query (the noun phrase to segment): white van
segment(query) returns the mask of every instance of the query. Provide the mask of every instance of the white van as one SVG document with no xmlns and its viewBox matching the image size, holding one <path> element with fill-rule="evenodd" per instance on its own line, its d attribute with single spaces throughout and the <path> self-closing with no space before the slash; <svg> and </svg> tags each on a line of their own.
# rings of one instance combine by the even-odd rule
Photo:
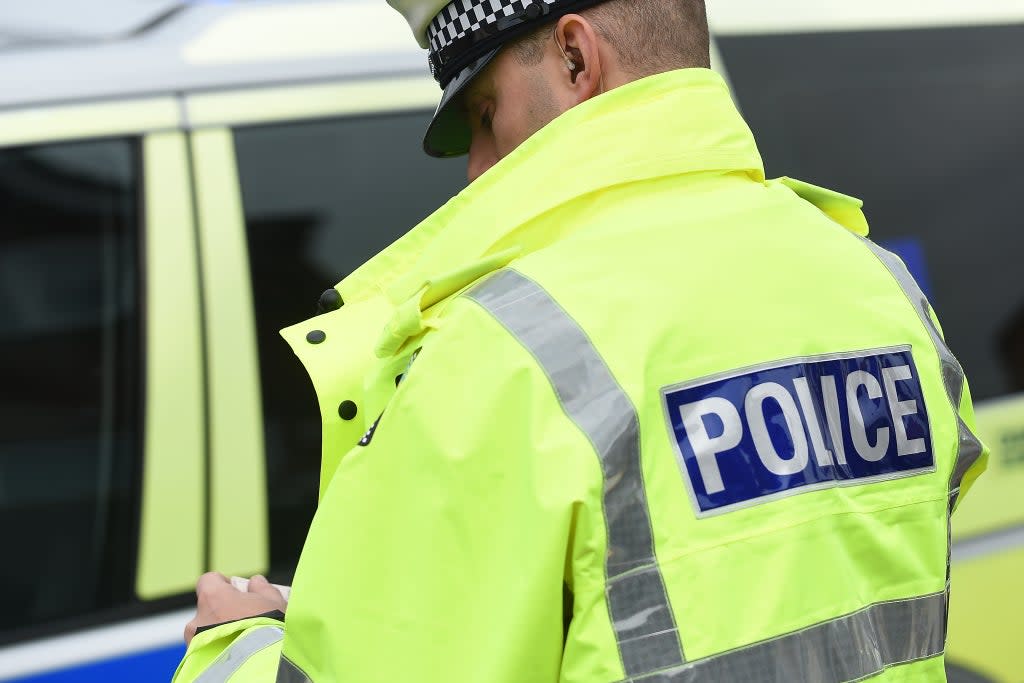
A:
<svg viewBox="0 0 1024 683">
<path fill-rule="evenodd" d="M 464 160 L 431 160 L 420 151 L 421 135 L 440 93 L 403 20 L 381 0 L 293 0 L 226 2 L 48 0 L 0 7 L 0 527 L 5 530 L 0 637 L 0 681 L 33 682 L 167 680 L 179 658 L 195 579 L 209 569 L 289 583 L 316 501 L 321 423 L 312 387 L 276 331 L 315 314 L 318 295 L 465 186 Z M 1024 6 L 1018 1 L 861 3 L 843 9 L 802 1 L 707 0 L 719 53 L 772 175 L 792 175 L 865 198 L 876 238 L 902 254 L 931 297 L 972 380 L 983 430 L 993 448 L 992 465 L 956 518 L 949 653 L 959 681 L 1020 681 L 1024 662 L 1015 642 L 1024 627 L 1024 400 L 1008 395 L 1024 390 L 1024 280 L 1018 275 L 1024 244 L 1019 198 L 1024 182 Z"/>
</svg>

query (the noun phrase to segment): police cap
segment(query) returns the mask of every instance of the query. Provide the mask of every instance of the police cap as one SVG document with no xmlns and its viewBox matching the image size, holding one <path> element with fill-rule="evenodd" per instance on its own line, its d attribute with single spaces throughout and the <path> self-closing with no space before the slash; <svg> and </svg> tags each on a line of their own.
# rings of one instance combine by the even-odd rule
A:
<svg viewBox="0 0 1024 683">
<path fill-rule="evenodd" d="M 443 90 L 442 97 L 424 138 L 423 147 L 427 154 L 437 157 L 451 157 L 467 154 L 470 143 L 470 128 L 456 105 L 458 96 L 477 74 L 481 72 L 506 43 L 564 15 L 598 4 L 604 0 L 445 0 L 388 0 L 407 20 L 421 46 L 427 48 L 431 72 Z"/>
</svg>

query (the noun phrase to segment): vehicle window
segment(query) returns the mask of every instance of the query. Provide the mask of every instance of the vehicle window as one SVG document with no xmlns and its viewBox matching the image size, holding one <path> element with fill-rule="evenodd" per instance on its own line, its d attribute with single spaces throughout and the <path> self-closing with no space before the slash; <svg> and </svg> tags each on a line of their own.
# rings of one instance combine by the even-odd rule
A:
<svg viewBox="0 0 1024 683">
<path fill-rule="evenodd" d="M 430 112 L 412 113 L 243 128 L 234 132 L 249 246 L 261 373 L 270 514 L 271 578 L 289 581 L 316 506 L 320 456 L 320 420 L 315 394 L 302 368 L 277 331 L 314 315 L 319 295 L 431 213 L 465 185 L 465 160 L 437 160 L 425 156 L 420 145 Z"/>
<path fill-rule="evenodd" d="M 138 141 L 119 139 L 0 150 L 0 487 L 0 524 L 4 537 L 4 560 L 0 565 L 5 619 L 0 626 L 0 638 L 133 601 L 141 451 L 139 255 Z"/>
<path fill-rule="evenodd" d="M 789 175 L 863 198 L 874 239 L 899 253 L 930 295 L 951 346 L 966 368 L 976 400 L 1024 390 L 1024 279 L 1019 275 L 1024 254 L 1024 215 L 1018 206 L 1024 185 L 1024 45 L 1024 25 L 1002 26 L 794 35 L 722 37 L 718 43 L 744 113 L 758 139 L 769 175 Z"/>
</svg>

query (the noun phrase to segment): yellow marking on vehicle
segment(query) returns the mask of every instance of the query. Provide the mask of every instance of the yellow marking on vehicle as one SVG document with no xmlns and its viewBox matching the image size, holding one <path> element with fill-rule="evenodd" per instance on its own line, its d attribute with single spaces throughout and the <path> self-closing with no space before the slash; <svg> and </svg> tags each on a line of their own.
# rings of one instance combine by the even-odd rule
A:
<svg viewBox="0 0 1024 683">
<path fill-rule="evenodd" d="M 407 77 L 383 80 L 270 88 L 241 91 L 198 94 L 189 96 L 187 100 L 188 120 L 193 127 L 217 126 L 232 124 L 257 124 L 263 122 L 320 118 L 332 116 L 390 112 L 435 107 L 440 97 L 440 91 L 436 83 L 428 77 Z"/>
<path fill-rule="evenodd" d="M 210 553 L 210 570 L 245 576 L 268 571 L 268 520 L 262 404 L 254 312 L 244 218 L 232 136 L 226 128 L 198 131 L 191 136 L 199 221 L 209 397 Z"/>
<path fill-rule="evenodd" d="M 170 97 L 155 98 L 84 104 L 45 106 L 37 106 L 0 112 L 0 146 L 8 146 L 65 140 L 115 136 L 174 129 L 178 127 L 180 119 L 180 109 L 175 99 Z"/>
<path fill-rule="evenodd" d="M 1024 394 L 981 403 L 975 408 L 979 435 L 991 450 L 987 471 L 980 476 L 961 503 L 953 518 L 953 534 L 955 539 L 962 539 L 1024 523 L 1024 499 L 1020 496 L 1024 488 Z"/>
<path fill-rule="evenodd" d="M 1024 593 L 1021 589 L 1024 546 L 1010 552 L 988 556 L 953 565 L 947 654 L 950 660 L 969 667 L 998 681 L 1013 683 L 1020 681 L 1021 671 L 1020 641 L 1021 633 L 1017 627 L 1024 609 Z"/>
<path fill-rule="evenodd" d="M 144 141 L 145 214 L 147 231 L 145 236 L 146 350 L 145 444 L 140 539 L 136 591 L 142 599 L 152 599 L 189 591 L 203 570 L 205 510 L 204 491 L 204 407 L 198 278 L 186 139 L 181 131 L 148 135 Z"/>
</svg>

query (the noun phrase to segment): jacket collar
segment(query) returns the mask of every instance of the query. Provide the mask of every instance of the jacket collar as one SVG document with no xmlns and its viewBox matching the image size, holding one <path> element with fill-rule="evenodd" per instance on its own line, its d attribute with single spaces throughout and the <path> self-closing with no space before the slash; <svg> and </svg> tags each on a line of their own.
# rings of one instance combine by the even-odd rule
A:
<svg viewBox="0 0 1024 683">
<path fill-rule="evenodd" d="M 569 110 L 541 130 L 417 226 L 337 285 L 346 303 L 385 293 L 393 303 L 403 301 L 432 277 L 487 255 L 492 246 L 523 224 L 574 199 L 615 185 L 673 175 L 713 172 L 744 172 L 757 182 L 764 182 L 763 166 L 752 135 L 733 104 L 727 84 L 718 75 L 707 69 L 684 69 L 648 77 L 615 89 Z M 528 243 L 520 245 L 524 253 L 542 248 L 555 238 L 533 230 Z"/>
</svg>

